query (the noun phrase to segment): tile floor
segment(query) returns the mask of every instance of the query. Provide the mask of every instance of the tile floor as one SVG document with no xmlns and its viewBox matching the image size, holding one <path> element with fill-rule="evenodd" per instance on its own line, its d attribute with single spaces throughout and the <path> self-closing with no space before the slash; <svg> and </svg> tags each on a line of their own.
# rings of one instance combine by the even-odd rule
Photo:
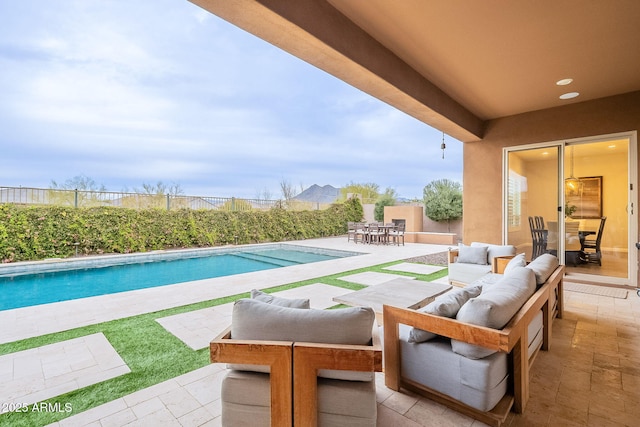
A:
<svg viewBox="0 0 640 427">
<path fill-rule="evenodd" d="M 564 319 L 555 319 L 551 351 L 539 353 L 532 371 L 531 398 L 524 414 L 510 414 L 507 426 L 636 426 L 640 417 L 640 368 L 637 363 L 640 352 L 640 300 L 632 290 L 625 299 L 565 291 L 566 310 Z M 60 426 L 146 426 L 151 425 L 202 426 L 220 426 L 220 382 L 224 373 L 222 365 L 213 364 L 65 419 L 53 425 Z M 478 426 L 483 425 L 426 399 L 404 392 L 394 392 L 384 387 L 384 374 L 377 373 L 378 426 Z M 360 246 L 356 248 L 370 251 L 369 255 L 350 262 L 333 261 L 318 268 L 260 277 L 233 278 L 233 293 L 254 288 L 264 288 L 301 279 L 297 277 L 309 278 L 399 259 L 447 250 L 436 245 L 408 245 L 404 251 L 390 252 L 400 248 Z M 47 321 L 30 317 L 25 313 L 0 313 L 0 324 L 10 325 L 11 334 L 0 332 L 0 342 L 8 342 L 21 337 L 40 335 L 42 330 L 59 330 L 74 322 L 58 315 L 63 310 L 56 308 L 50 313 L 40 313 Z M 108 306 L 110 310 L 119 310 L 118 304 L 105 300 L 93 303 L 94 315 L 89 317 L 83 309 L 75 325 L 105 321 L 101 307 Z M 153 303 L 138 309 L 146 312 L 158 306 L 159 297 L 143 293 L 130 296 L 131 301 L 123 306 L 118 316 L 131 315 L 133 303 L 152 299 Z M 229 283 L 212 291 L 188 287 L 189 299 L 210 299 L 229 291 Z M 304 243 L 338 248 L 347 245 L 346 239 L 324 239 L 318 242 L 308 241 Z M 46 321 L 54 324 L 45 327 Z M 347 248 L 354 250 L 351 242 Z"/>
</svg>

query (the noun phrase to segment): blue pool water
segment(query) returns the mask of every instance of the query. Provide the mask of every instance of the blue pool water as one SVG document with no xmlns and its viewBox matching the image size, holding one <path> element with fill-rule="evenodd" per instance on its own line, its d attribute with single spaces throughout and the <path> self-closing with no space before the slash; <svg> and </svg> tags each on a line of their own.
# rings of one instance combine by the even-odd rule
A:
<svg viewBox="0 0 640 427">
<path fill-rule="evenodd" d="M 306 250 L 284 249 L 276 244 L 276 248 L 254 249 L 246 251 L 218 252 L 216 254 L 196 257 L 131 263 L 69 270 L 17 275 L 5 277 L 0 276 L 0 310 L 4 310 L 94 296 L 230 275 L 340 258 L 355 254 L 346 252 L 342 254 L 336 251 L 330 253 L 312 252 Z"/>
</svg>

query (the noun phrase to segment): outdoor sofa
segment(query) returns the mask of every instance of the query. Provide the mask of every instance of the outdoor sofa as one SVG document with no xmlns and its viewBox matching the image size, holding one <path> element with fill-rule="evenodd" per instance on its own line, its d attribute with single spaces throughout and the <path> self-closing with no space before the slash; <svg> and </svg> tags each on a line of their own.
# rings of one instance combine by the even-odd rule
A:
<svg viewBox="0 0 640 427">
<path fill-rule="evenodd" d="M 550 345 L 552 318 L 562 316 L 562 282 L 565 268 L 552 255 L 544 254 L 525 267 L 524 254 L 496 262 L 496 273 L 488 275 L 470 286 L 455 288 L 418 311 L 384 305 L 383 309 L 385 382 L 388 387 L 396 391 L 403 388 L 427 397 L 490 425 L 501 426 L 511 409 L 518 413 L 524 412 L 529 396 L 529 370 L 539 350 L 548 350 Z"/>
<path fill-rule="evenodd" d="M 479 279 L 492 271 L 495 271 L 494 260 L 504 256 L 513 256 L 517 253 L 514 245 L 498 245 L 480 242 L 472 242 L 469 246 L 461 244 L 455 249 L 450 249 L 448 253 L 448 276 L 450 284 L 457 286 L 465 286 Z"/>
</svg>

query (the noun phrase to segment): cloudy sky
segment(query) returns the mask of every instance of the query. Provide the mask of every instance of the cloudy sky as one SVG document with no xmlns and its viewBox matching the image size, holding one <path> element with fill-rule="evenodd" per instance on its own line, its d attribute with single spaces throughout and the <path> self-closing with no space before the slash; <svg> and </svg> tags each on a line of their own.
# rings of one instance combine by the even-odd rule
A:
<svg viewBox="0 0 640 427">
<path fill-rule="evenodd" d="M 371 182 L 395 189 L 401 197 L 421 197 L 424 185 L 441 177 L 461 182 L 462 144 L 447 136 L 445 160 L 441 159 L 441 133 L 368 95 L 184 0 L 0 0 L 0 186 L 49 187 L 53 179 L 59 183 L 83 174 L 112 191 L 130 190 L 160 181 L 179 184 L 186 195 L 252 197 L 268 194 L 280 199 L 280 183 L 284 181 L 296 187 L 329 184 L 339 188 L 351 182 Z"/>
</svg>

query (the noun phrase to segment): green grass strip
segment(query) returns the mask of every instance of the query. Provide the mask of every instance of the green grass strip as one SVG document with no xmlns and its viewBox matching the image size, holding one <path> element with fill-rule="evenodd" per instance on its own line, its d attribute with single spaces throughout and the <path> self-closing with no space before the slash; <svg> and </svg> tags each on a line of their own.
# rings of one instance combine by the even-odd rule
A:
<svg viewBox="0 0 640 427">
<path fill-rule="evenodd" d="M 49 408 L 59 408 L 61 411 L 33 411 L 34 405 L 26 406 L 27 412 L 11 412 L 0 415 L 0 425 L 9 425 L 19 427 L 43 426 L 63 419 L 143 389 L 203 367 L 209 364 L 209 348 L 194 351 L 171 333 L 165 330 L 155 319 L 229 303 L 241 298 L 249 298 L 249 293 L 245 292 L 225 297 L 116 320 L 26 339 L 0 345 L 0 355 L 31 349 L 96 333 L 102 332 L 130 369 L 130 373 L 57 396 L 39 403 L 35 407 L 40 409 L 40 403 L 47 404 Z M 363 289 L 362 285 L 341 280 L 340 277 L 363 272 L 375 272 L 390 273 L 414 277 L 418 280 L 432 281 L 447 275 L 447 269 L 428 275 L 424 275 L 385 270 L 384 268 L 404 261 L 396 261 L 383 264 L 268 288 L 263 290 L 269 293 L 278 292 L 315 283 L 321 283 L 351 290 Z M 70 405 L 73 411 L 65 412 L 66 405 Z M 330 308 L 339 308 L 343 305 L 338 305 Z"/>
</svg>

